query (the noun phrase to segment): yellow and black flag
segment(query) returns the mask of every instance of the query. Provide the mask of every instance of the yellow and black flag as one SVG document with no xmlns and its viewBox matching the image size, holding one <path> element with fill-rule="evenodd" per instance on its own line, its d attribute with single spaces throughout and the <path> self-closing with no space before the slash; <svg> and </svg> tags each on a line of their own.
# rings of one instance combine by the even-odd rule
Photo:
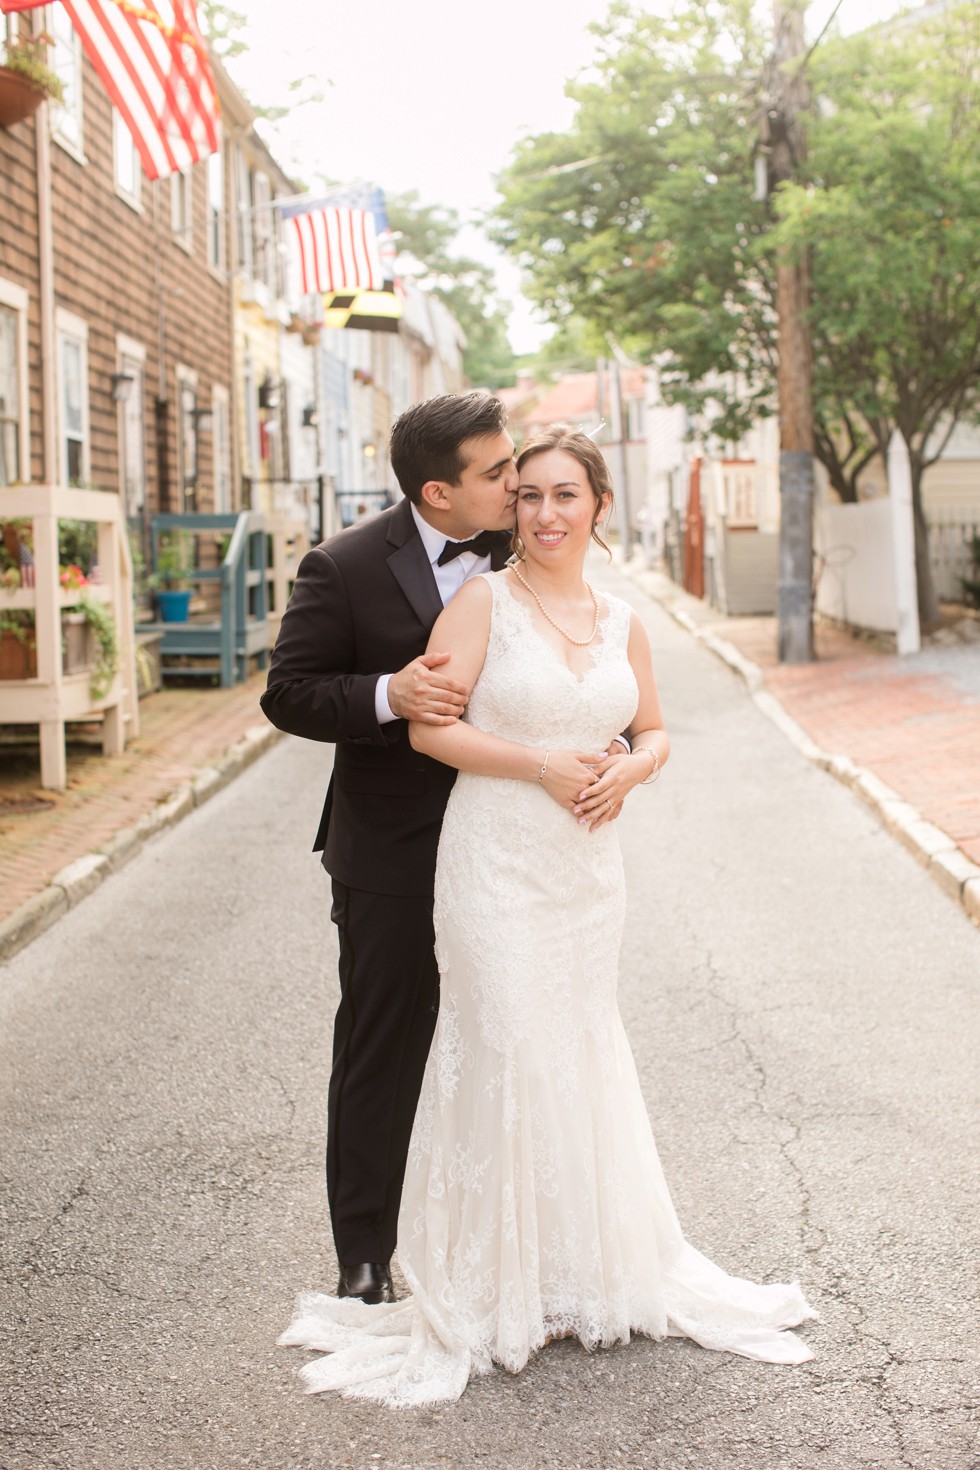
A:
<svg viewBox="0 0 980 1470">
<path fill-rule="evenodd" d="M 337 329 L 345 328 L 378 331 L 397 332 L 402 314 L 402 298 L 393 288 L 389 289 L 386 281 L 386 289 L 378 290 L 343 291 L 323 294 L 324 326 Z"/>
</svg>

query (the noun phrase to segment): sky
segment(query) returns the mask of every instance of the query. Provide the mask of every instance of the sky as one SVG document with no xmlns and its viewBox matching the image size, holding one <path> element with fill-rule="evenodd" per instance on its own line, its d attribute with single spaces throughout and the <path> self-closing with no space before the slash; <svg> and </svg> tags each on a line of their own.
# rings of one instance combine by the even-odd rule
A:
<svg viewBox="0 0 980 1470">
<path fill-rule="evenodd" d="M 607 13 L 604 0 L 498 0 L 484 7 L 451 0 L 374 1 L 370 4 L 311 4 L 309 0 L 230 0 L 232 7 L 248 15 L 247 54 L 228 63 L 228 71 L 256 103 L 283 105 L 288 99 L 287 82 L 310 73 L 317 78 L 325 100 L 295 110 L 281 124 L 261 128 L 282 167 L 310 182 L 319 173 L 344 182 L 368 180 L 396 193 L 417 190 L 423 203 L 449 206 L 471 221 L 494 206 L 494 176 L 506 166 L 521 136 L 568 127 L 574 107 L 564 94 L 565 81 L 588 68 L 596 44 L 587 27 Z M 514 302 L 509 333 L 516 352 L 532 351 L 548 333 L 521 297 L 518 271 L 491 246 L 474 223 L 460 239 L 460 249 L 494 263 L 503 295 Z M 896 12 L 901 0 L 842 0 L 838 21 L 846 32 Z M 813 0 L 807 15 L 808 38 L 817 36 L 836 0 Z M 670 0 L 654 0 L 649 9 L 669 10 Z"/>
</svg>

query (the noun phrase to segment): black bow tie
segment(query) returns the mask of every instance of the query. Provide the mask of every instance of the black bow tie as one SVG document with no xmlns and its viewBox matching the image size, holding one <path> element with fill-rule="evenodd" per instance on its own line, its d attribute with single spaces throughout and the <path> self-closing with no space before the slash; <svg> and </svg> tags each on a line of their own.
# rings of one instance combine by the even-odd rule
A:
<svg viewBox="0 0 980 1470">
<path fill-rule="evenodd" d="M 502 544 L 508 533 L 497 531 L 482 531 L 477 536 L 465 541 L 447 541 L 437 560 L 438 566 L 443 566 L 465 552 L 471 552 L 480 557 L 489 555 L 494 547 Z"/>
</svg>

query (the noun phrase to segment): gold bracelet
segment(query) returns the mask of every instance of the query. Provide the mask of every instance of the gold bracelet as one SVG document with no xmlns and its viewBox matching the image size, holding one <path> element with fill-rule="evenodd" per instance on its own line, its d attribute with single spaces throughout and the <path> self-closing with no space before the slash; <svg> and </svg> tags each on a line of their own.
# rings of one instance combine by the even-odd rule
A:
<svg viewBox="0 0 980 1470">
<path fill-rule="evenodd" d="M 539 774 L 536 779 L 536 783 L 542 783 L 545 776 L 547 774 L 551 751 L 547 751 L 545 757 L 544 762 L 541 767 Z"/>
<path fill-rule="evenodd" d="M 650 754 L 653 759 L 653 766 L 650 774 L 639 783 L 644 785 L 651 784 L 657 780 L 661 771 L 660 761 L 656 751 L 649 747 L 641 747 L 640 749 Z"/>
</svg>

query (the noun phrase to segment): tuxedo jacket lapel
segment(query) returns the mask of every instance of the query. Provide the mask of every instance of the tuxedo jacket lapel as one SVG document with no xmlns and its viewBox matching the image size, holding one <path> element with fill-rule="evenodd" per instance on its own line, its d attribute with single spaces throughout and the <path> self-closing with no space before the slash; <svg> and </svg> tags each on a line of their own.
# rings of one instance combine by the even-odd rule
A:
<svg viewBox="0 0 980 1470">
<path fill-rule="evenodd" d="M 388 565 L 396 581 L 425 628 L 431 629 L 443 606 L 428 557 L 411 513 L 410 502 L 405 498 L 395 509 L 391 517 L 387 539 L 392 550 L 388 557 Z"/>
</svg>

